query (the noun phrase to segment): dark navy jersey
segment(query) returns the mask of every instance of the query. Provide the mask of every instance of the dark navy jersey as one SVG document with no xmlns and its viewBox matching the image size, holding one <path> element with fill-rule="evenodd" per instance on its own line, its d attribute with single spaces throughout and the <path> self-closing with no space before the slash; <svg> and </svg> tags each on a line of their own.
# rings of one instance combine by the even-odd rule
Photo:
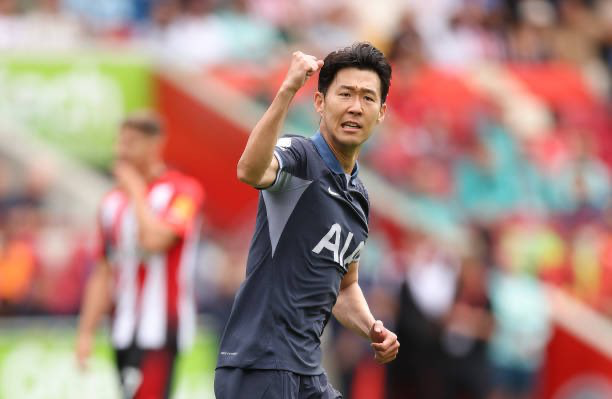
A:
<svg viewBox="0 0 612 399">
<path fill-rule="evenodd" d="M 281 167 L 271 188 L 261 190 L 255 230 L 247 262 L 246 278 L 238 292 L 222 338 L 217 366 L 262 369 L 280 369 L 306 375 L 315 375 L 323 372 L 321 365 L 320 338 L 337 298 L 341 281 L 351 263 L 358 260 L 368 235 L 369 200 L 366 190 L 357 176 L 358 164 L 349 176 L 343 170 L 321 134 L 317 134 L 310 139 L 298 136 L 280 138 L 274 151 Z"/>
</svg>

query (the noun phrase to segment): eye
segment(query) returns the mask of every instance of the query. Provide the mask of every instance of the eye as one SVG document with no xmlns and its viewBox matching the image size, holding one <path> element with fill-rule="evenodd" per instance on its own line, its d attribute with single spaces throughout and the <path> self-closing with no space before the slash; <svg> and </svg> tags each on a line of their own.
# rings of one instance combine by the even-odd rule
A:
<svg viewBox="0 0 612 399">
<path fill-rule="evenodd" d="M 346 92 L 341 92 L 339 95 L 342 97 L 349 97 L 350 95 L 350 93 Z"/>
<path fill-rule="evenodd" d="M 365 96 L 365 99 L 370 102 L 375 102 L 375 99 L 373 97 L 369 96 Z"/>
</svg>

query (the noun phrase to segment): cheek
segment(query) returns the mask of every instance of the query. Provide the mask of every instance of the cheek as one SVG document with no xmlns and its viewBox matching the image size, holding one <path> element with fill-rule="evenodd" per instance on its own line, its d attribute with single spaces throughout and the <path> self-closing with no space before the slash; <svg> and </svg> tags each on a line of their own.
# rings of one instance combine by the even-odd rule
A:
<svg viewBox="0 0 612 399">
<path fill-rule="evenodd" d="M 127 154 L 127 146 L 120 142 L 117 142 L 115 145 L 115 151 L 116 155 L 120 158 L 125 158 Z"/>
<path fill-rule="evenodd" d="M 335 112 L 334 113 L 334 108 L 328 106 L 323 110 L 322 117 L 326 124 L 330 125 L 338 122 L 338 115 L 337 111 Z"/>
<path fill-rule="evenodd" d="M 329 108 L 326 113 L 328 115 L 329 119 L 335 121 L 335 122 L 339 122 L 340 121 L 344 113 L 344 111 L 340 104 L 337 105 Z"/>
</svg>

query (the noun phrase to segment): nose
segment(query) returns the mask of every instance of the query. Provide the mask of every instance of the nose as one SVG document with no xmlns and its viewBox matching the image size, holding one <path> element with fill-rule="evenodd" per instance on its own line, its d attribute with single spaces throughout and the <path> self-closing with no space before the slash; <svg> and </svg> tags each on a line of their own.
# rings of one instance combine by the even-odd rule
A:
<svg viewBox="0 0 612 399">
<path fill-rule="evenodd" d="M 362 103 L 360 98 L 358 96 L 354 96 L 354 97 L 349 106 L 348 112 L 353 115 L 361 115 L 363 111 Z"/>
</svg>

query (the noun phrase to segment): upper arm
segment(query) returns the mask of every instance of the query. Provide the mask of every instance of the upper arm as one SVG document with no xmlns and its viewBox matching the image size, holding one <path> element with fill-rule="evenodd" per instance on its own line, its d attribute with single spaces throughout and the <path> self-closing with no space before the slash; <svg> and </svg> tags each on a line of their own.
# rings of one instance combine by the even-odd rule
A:
<svg viewBox="0 0 612 399">
<path fill-rule="evenodd" d="M 340 290 L 342 290 L 348 287 L 353 284 L 358 282 L 358 269 L 359 263 L 358 261 L 354 261 L 348 266 L 348 270 L 341 281 Z"/>
<path fill-rule="evenodd" d="M 270 165 L 266 171 L 262 180 L 256 187 L 262 189 L 273 191 L 282 191 L 290 176 L 303 176 L 306 172 L 305 167 L 307 164 L 308 153 L 305 146 L 306 140 L 300 136 L 286 136 L 278 139 Z"/>
<path fill-rule="evenodd" d="M 270 164 L 264 173 L 263 177 L 255 187 L 261 189 L 265 189 L 271 186 L 275 183 L 280 167 L 280 165 L 276 155 L 274 155 Z"/>
</svg>

